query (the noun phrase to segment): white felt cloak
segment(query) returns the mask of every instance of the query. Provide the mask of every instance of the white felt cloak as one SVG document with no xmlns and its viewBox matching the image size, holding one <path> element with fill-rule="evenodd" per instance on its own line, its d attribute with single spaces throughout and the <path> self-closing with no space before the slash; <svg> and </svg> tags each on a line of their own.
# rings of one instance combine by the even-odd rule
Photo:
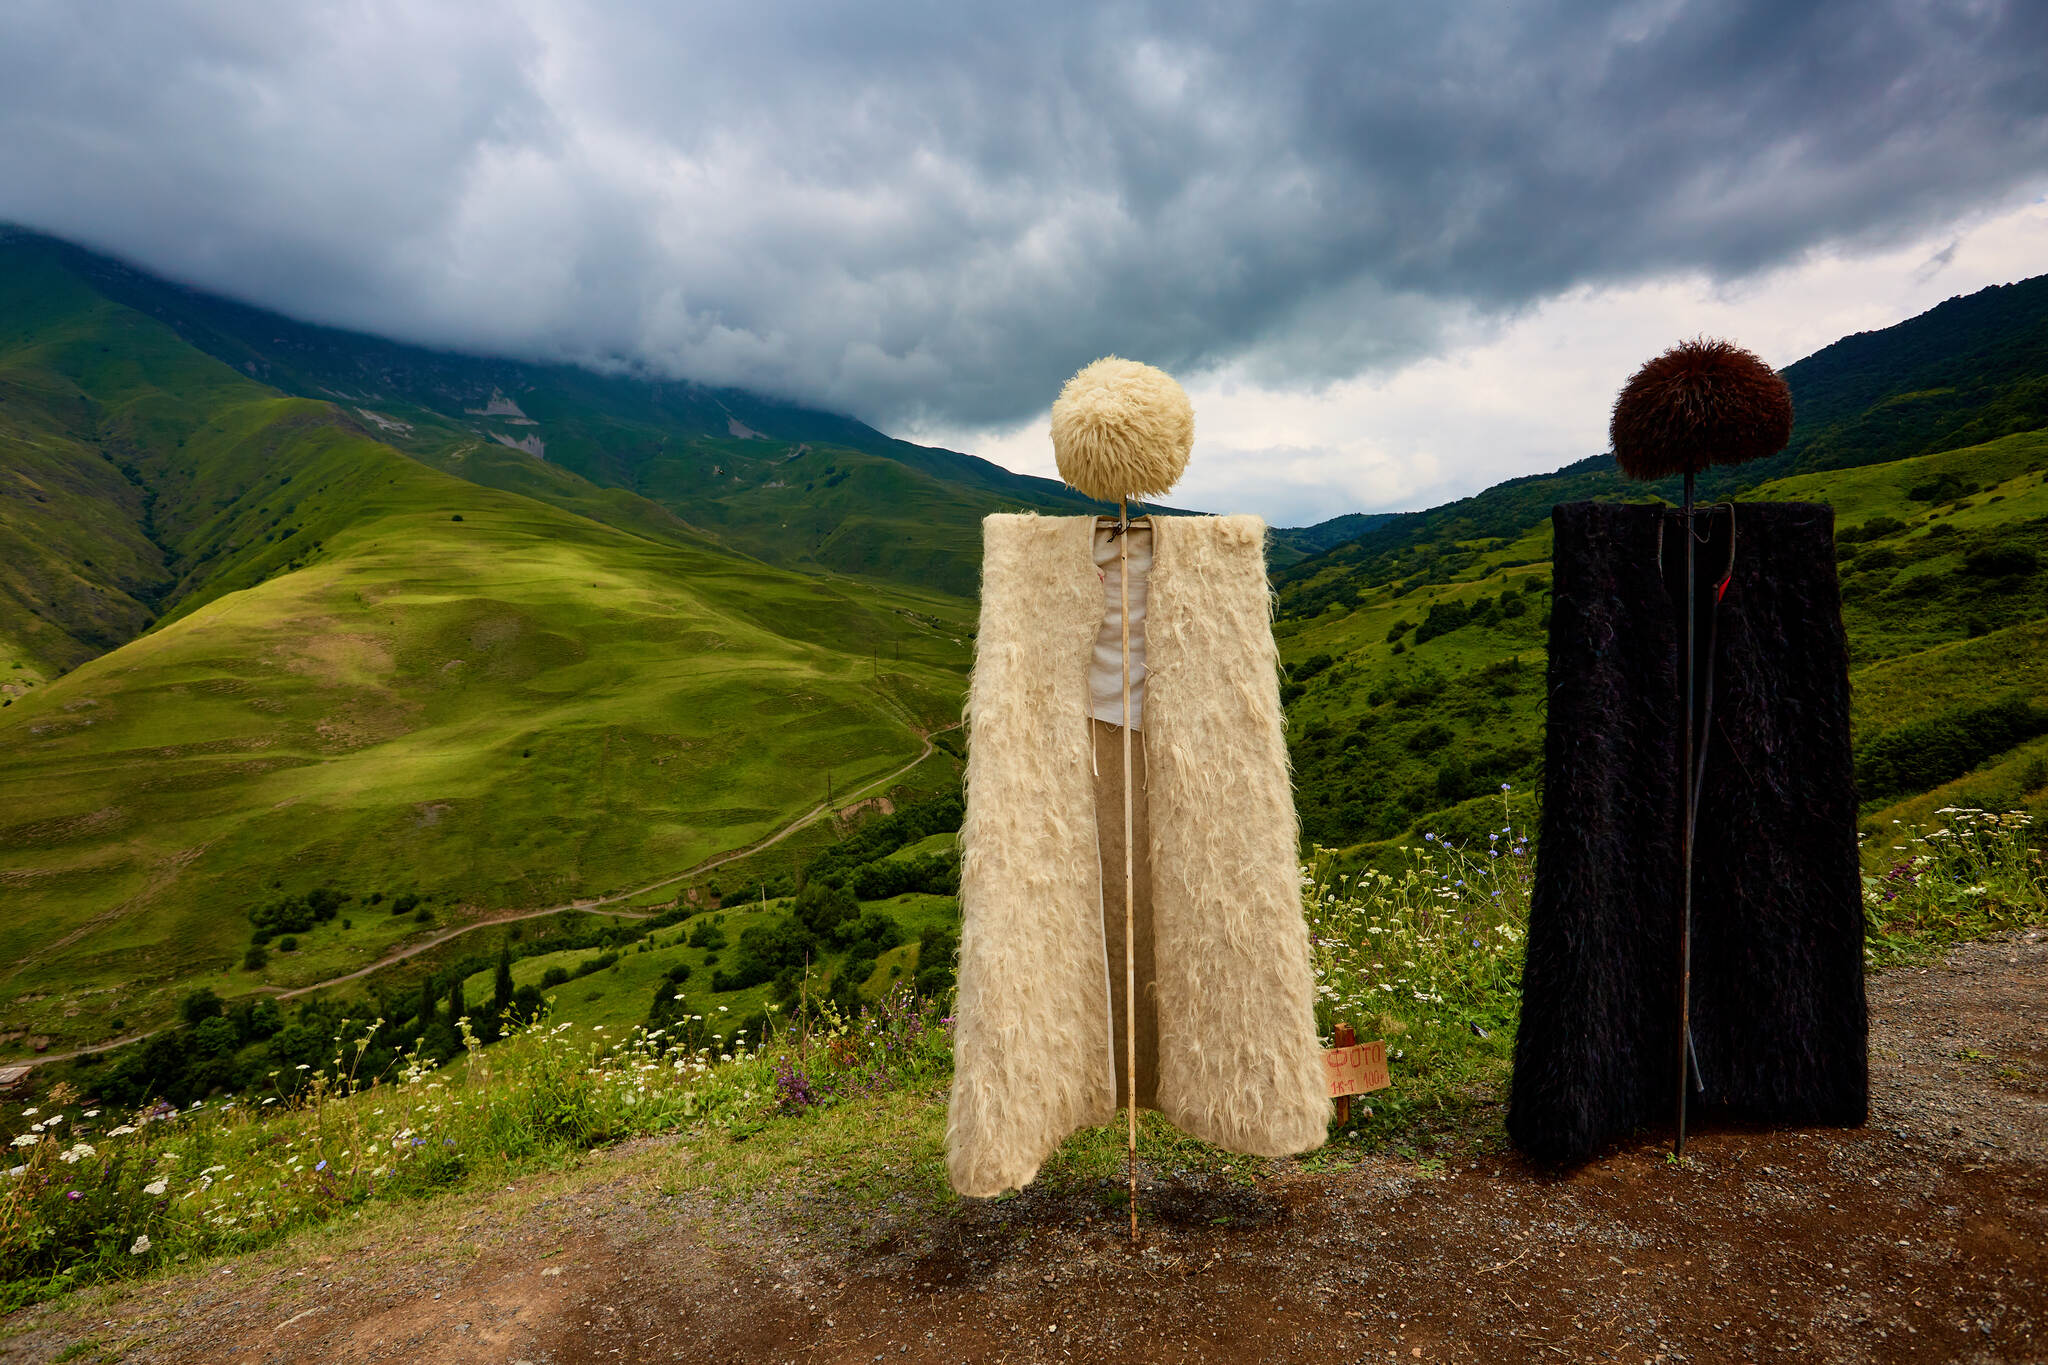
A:
<svg viewBox="0 0 2048 1365">
<path fill-rule="evenodd" d="M 1324 1140 L 1331 1109 L 1313 1017 L 1314 984 L 1297 861 L 1297 830 L 1279 700 L 1262 520 L 1243 516 L 1152 518 L 1144 727 L 1158 1027 L 1157 1108 L 1180 1129 L 1234 1151 L 1276 1156 L 1311 1150 Z M 993 1196 L 1031 1182 L 1045 1158 L 1076 1128 L 1109 1122 L 1118 1108 L 1107 977 L 1124 973 L 1124 943 L 1104 933 L 1104 899 L 1120 923 L 1123 886 L 1101 884 L 1088 672 L 1105 599 L 1092 554 L 1095 518 L 1005 514 L 986 517 L 980 620 L 967 711 L 969 741 L 960 894 L 963 916 L 947 1158 L 952 1187 L 965 1196 Z"/>
</svg>

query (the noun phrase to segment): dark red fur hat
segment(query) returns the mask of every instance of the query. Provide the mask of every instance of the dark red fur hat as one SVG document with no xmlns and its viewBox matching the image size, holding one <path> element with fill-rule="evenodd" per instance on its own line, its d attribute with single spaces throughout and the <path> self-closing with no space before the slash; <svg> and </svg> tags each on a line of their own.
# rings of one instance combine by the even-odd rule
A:
<svg viewBox="0 0 2048 1365">
<path fill-rule="evenodd" d="M 1789 386 L 1755 354 L 1725 340 L 1698 338 L 1678 345 L 1646 363 L 1627 383 L 1615 404 L 1610 431 L 1613 452 L 1624 474 L 1642 481 L 1705 469 L 1710 464 L 1737 464 L 1767 457 L 1785 448 L 1793 427 L 1793 411 Z"/>
</svg>

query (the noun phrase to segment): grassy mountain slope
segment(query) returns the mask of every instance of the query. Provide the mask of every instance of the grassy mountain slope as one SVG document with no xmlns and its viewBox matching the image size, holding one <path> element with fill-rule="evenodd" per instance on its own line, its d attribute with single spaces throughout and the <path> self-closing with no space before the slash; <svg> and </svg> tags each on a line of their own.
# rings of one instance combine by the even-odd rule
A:
<svg viewBox="0 0 2048 1365">
<path fill-rule="evenodd" d="M 1812 470 L 1849 468 L 1976 445 L 2005 435 L 2048 427 L 2048 275 L 1959 297 L 1893 327 L 1846 338 L 1790 366 L 1783 372 L 1793 394 L 1797 425 L 1785 451 L 1765 461 L 1703 472 L 1698 486 L 1702 499 L 1732 497 L 1776 479 Z M 1356 537 L 1287 567 L 1278 576 L 1292 611 L 1314 611 L 1359 589 L 1409 580 L 1443 583 L 1477 563 L 1472 542 L 1516 538 L 1559 501 L 1654 497 L 1674 502 L 1681 496 L 1679 479 L 1638 486 L 1620 478 L 1609 455 L 1599 454 L 1550 473 L 1506 481 L 1469 498 L 1380 521 Z"/>
<path fill-rule="evenodd" d="M 238 967 L 255 904 L 325 884 L 349 894 L 423 892 L 440 921 L 505 906 L 537 906 L 668 874 L 765 834 L 826 796 L 914 759 L 925 732 L 956 719 L 971 609 L 951 597 L 820 581 L 739 557 L 678 525 L 658 540 L 433 470 L 378 441 L 336 405 L 282 396 L 185 345 L 168 329 L 53 272 L 8 272 L 0 362 L 1 532 L 10 537 L 0 635 L 31 653 L 15 676 L 71 670 L 8 698 L 0 720 L 0 883 L 13 959 L 0 970 L 0 1034 L 85 1043 L 163 1017 L 175 996 L 203 978 L 230 992 L 309 981 L 366 961 L 425 926 L 357 905 L 257 971 Z"/>
<path fill-rule="evenodd" d="M 516 491 L 644 533 L 650 523 L 680 520 L 768 562 L 831 570 L 972 596 L 977 582 L 979 518 L 991 511 L 1029 508 L 1072 513 L 1099 507 L 1055 481 L 1015 474 L 978 458 L 892 439 L 856 420 L 745 392 L 637 375 L 439 352 L 291 319 L 164 281 L 68 244 L 18 230 L 0 234 L 0 254 L 25 254 L 62 268 L 102 295 L 166 325 L 197 350 L 284 392 L 334 401 L 390 443 L 472 481 Z"/>
<path fill-rule="evenodd" d="M 1527 522 L 1520 534 L 1426 545 L 1447 581 L 1327 576 L 1319 612 L 1290 611 L 1278 626 L 1291 697 L 1291 735 L 1305 835 L 1339 847 L 1415 838 L 1432 830 L 1479 842 L 1500 826 L 1500 784 L 1528 792 L 1540 781 L 1549 537 L 1547 516 Z M 1969 709 L 2008 696 L 2037 707 L 2048 702 L 2048 492 L 2048 432 L 2030 432 L 1955 451 L 1787 478 L 1753 488 L 1750 499 L 1829 501 L 1841 532 L 1844 615 L 1851 642 L 1853 714 L 1860 752 L 1907 725 L 1970 722 Z M 1895 804 L 1916 814 L 1966 791 L 1998 804 L 2048 798 L 2048 773 L 2037 770 L 2048 739 L 2025 738 L 1977 753 L 1964 741 L 1950 772 L 1936 766 L 1910 791 L 1883 791 L 1870 816 L 1889 819 Z"/>
</svg>

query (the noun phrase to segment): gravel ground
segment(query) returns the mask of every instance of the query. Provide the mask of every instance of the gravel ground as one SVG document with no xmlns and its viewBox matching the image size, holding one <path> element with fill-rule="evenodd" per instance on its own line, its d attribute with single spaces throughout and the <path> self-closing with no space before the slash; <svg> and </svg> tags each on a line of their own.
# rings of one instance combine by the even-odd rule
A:
<svg viewBox="0 0 2048 1365">
<path fill-rule="evenodd" d="M 74 1295 L 0 1323 L 0 1362 L 70 1360 L 568 1365 L 604 1361 L 1221 1361 L 1265 1360 L 1999 1362 L 2048 1361 L 2048 931 L 1958 948 L 1944 963 L 1872 978 L 1872 1122 L 1858 1130 L 1706 1129 L 1678 1165 L 1652 1134 L 1563 1177 L 1500 1155 L 1442 1165 L 1369 1157 L 1335 1173 L 1270 1162 L 1200 1181 L 1156 1173 L 1143 1193 L 1144 1244 L 1129 1246 L 1111 1184 L 937 1208 L 907 1198 L 877 1207 L 830 1194 L 746 1203 L 664 1193 L 661 1172 L 690 1159 L 683 1143 L 641 1143 L 599 1154 L 573 1173 L 424 1215 L 309 1233 L 271 1251 L 185 1275 Z"/>
</svg>

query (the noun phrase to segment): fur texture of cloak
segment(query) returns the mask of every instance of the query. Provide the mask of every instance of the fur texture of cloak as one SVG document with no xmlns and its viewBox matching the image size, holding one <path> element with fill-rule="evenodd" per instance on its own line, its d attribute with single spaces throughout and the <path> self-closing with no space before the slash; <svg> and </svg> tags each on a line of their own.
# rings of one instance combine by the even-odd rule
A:
<svg viewBox="0 0 2048 1365">
<path fill-rule="evenodd" d="M 1121 874 L 1105 886 L 1098 828 L 1098 772 L 1088 674 L 1104 598 L 1093 557 L 1094 518 L 1004 514 L 986 517 L 980 622 L 967 708 L 969 741 L 960 889 L 962 913 L 954 1078 L 945 1137 L 950 1182 L 961 1195 L 994 1196 L 1030 1183 L 1045 1158 L 1075 1129 L 1109 1122 L 1122 1102 L 1116 1075 L 1125 1040 L 1112 1021 L 1108 979 L 1124 975 Z M 1152 518 L 1153 554 L 1145 630 L 1148 669 L 1140 772 L 1145 790 L 1157 1026 L 1156 1108 L 1182 1130 L 1237 1152 L 1283 1156 L 1320 1146 L 1332 1112 L 1313 1017 L 1314 985 L 1297 862 L 1297 827 L 1280 709 L 1262 520 L 1252 516 Z M 1121 824 L 1121 798 L 1100 817 Z"/>
<path fill-rule="evenodd" d="M 1521 1148 L 1543 1161 L 1577 1162 L 1639 1127 L 1673 1121 L 1678 1083 L 1682 693 L 1677 651 L 1683 628 L 1683 533 L 1675 512 L 1650 506 L 1578 503 L 1556 507 L 1544 800 L 1507 1130 Z M 1845 642 L 1834 563 L 1831 508 L 1808 504 L 1737 504 L 1735 568 L 1712 630 L 1713 703 L 1696 837 L 1691 1014 L 1698 1075 L 1688 1108 L 1774 1122 L 1857 1125 L 1866 1117 L 1867 1073 L 1862 911 Z M 1699 681 L 1704 686 L 1714 588 L 1728 567 L 1728 510 L 1701 508 L 1697 565 Z"/>
</svg>

